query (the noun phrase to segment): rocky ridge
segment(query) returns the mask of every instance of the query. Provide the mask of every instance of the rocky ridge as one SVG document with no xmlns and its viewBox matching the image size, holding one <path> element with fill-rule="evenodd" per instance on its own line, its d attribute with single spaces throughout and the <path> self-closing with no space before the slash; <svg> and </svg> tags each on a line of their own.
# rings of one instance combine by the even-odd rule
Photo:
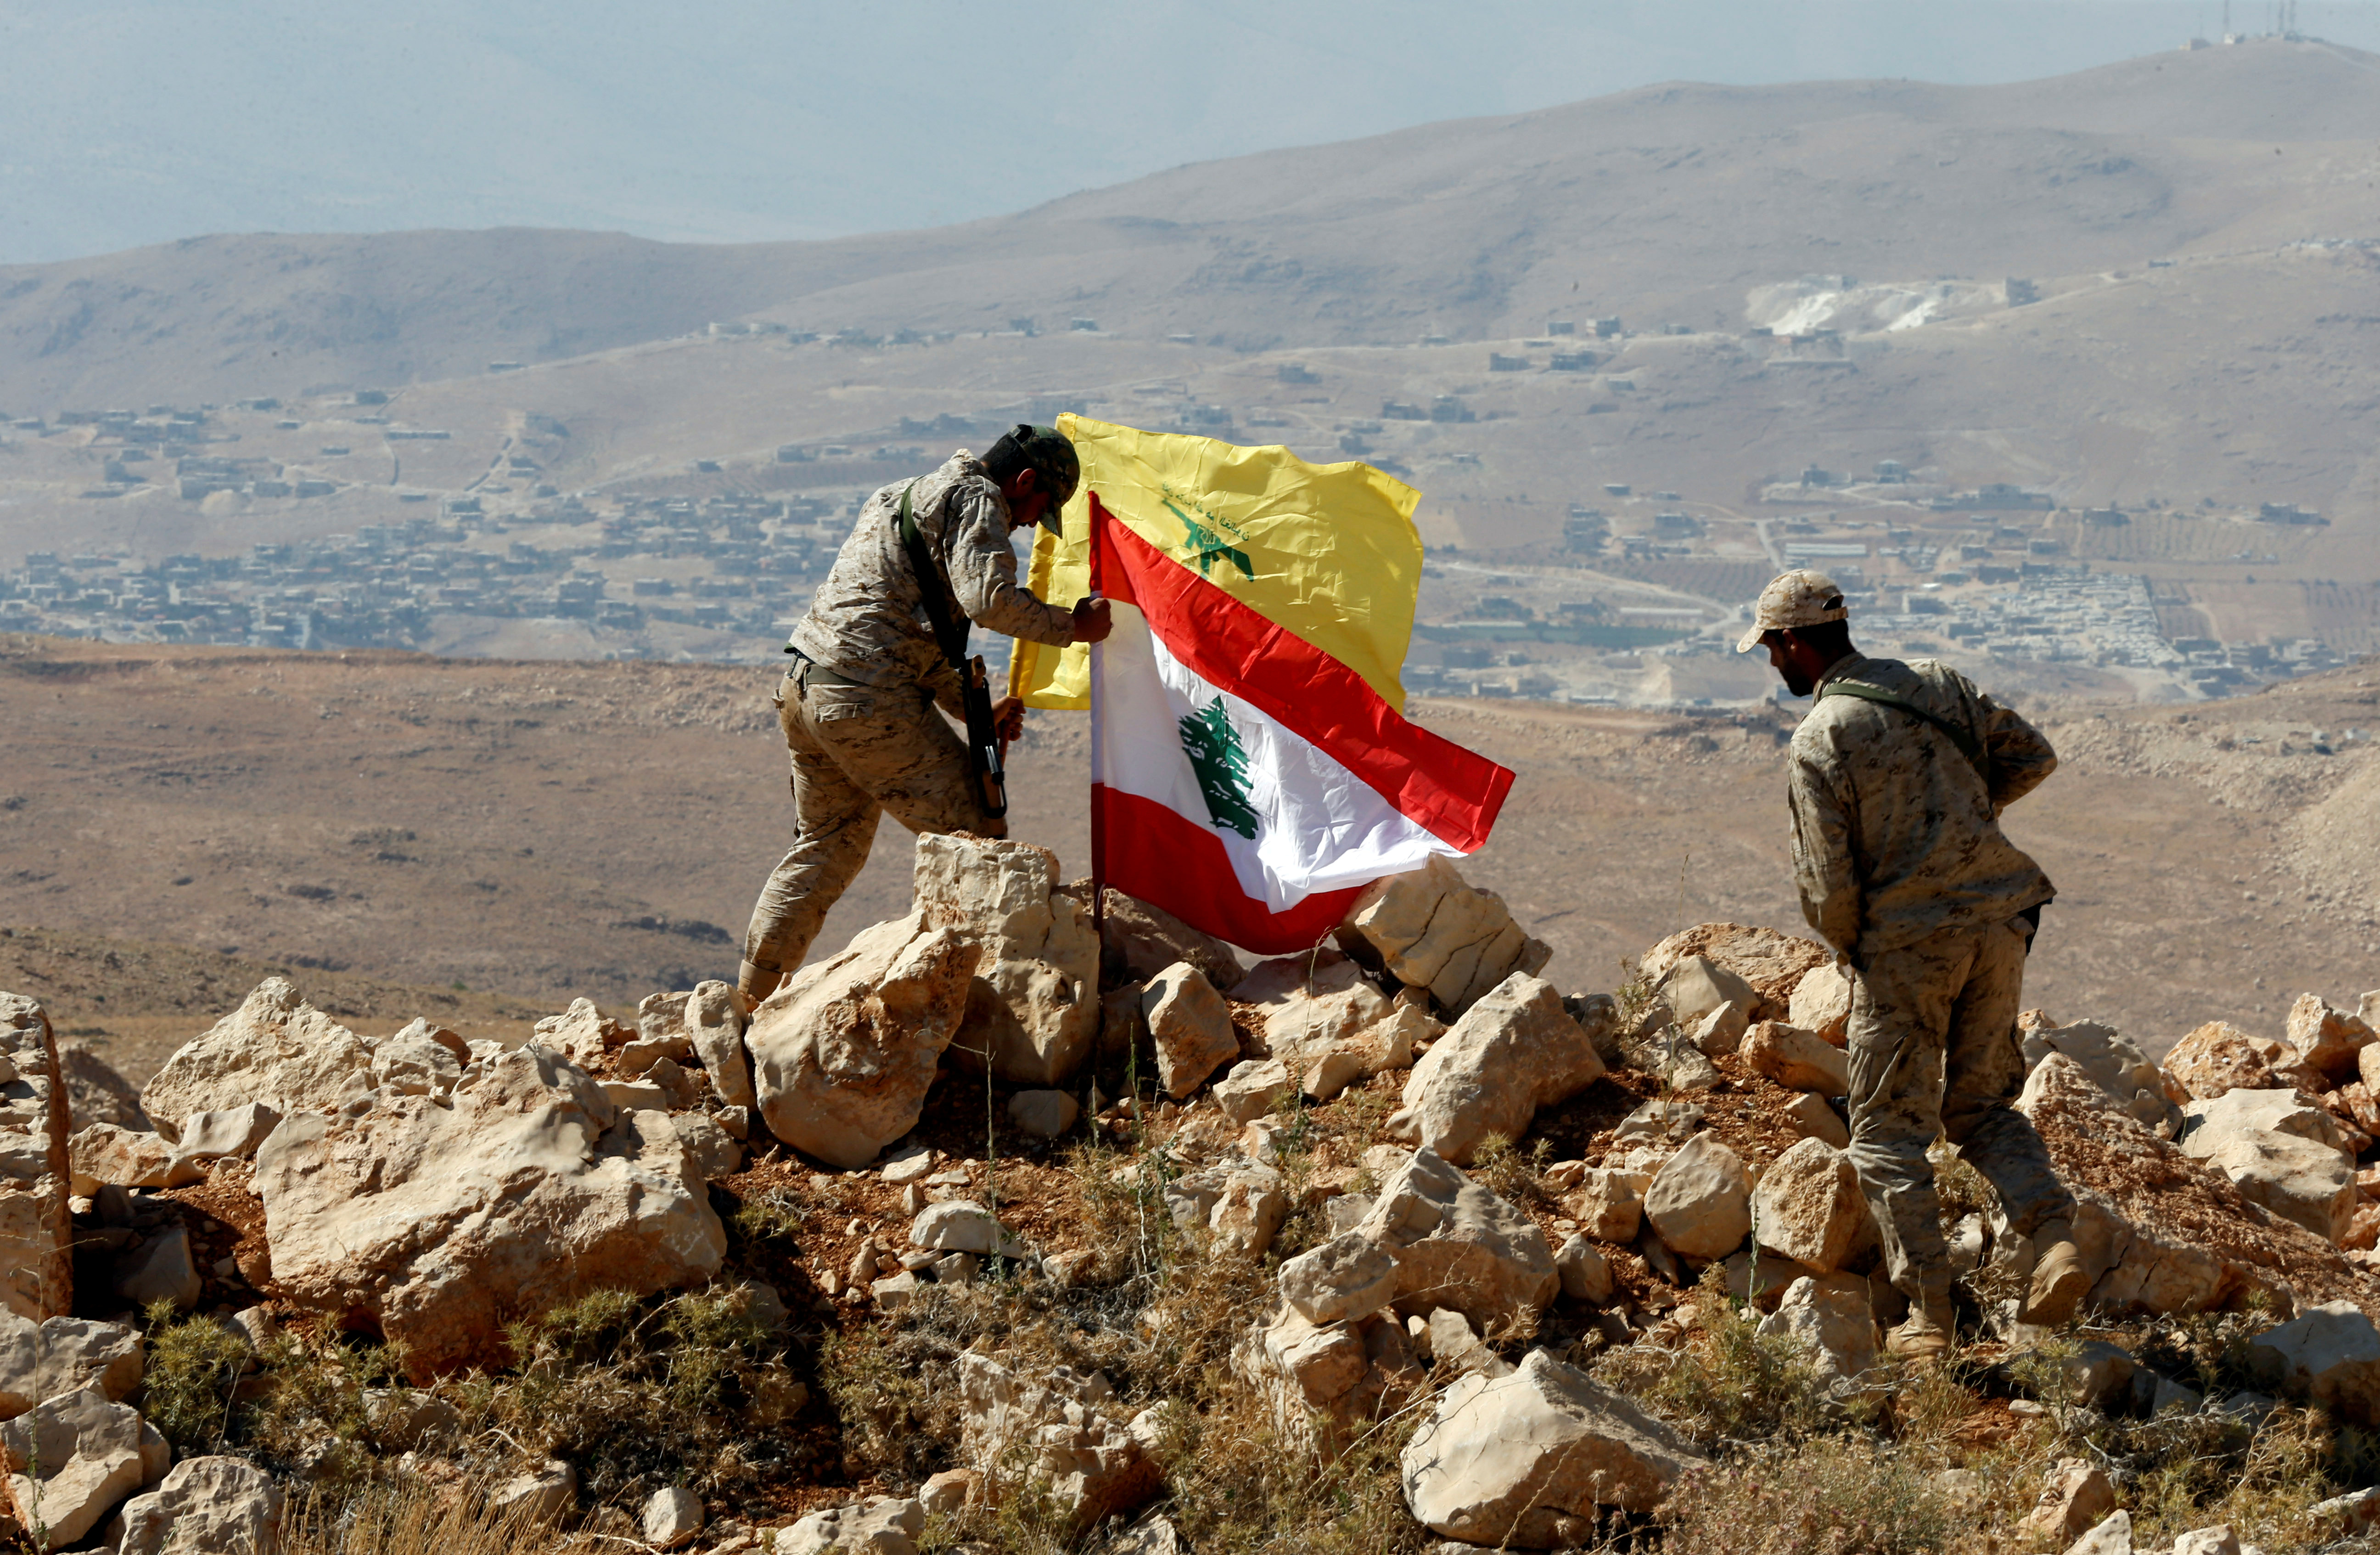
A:
<svg viewBox="0 0 2380 1555">
<path fill-rule="evenodd" d="M 15 1001 L 5 1092 L 20 1147 L 0 1159 L 0 1204 L 31 1251 L 0 1326 L 0 1415 L 18 1523 L 59 1546 L 100 1527 L 119 1549 L 193 1549 L 227 1537 L 278 1549 L 288 1493 L 310 1482 L 265 1422 L 294 1410 L 291 1336 L 361 1337 L 389 1347 L 360 1440 L 558 1533 L 713 1551 L 918 1549 L 941 1537 L 990 1539 L 1022 1496 L 1073 1533 L 1174 1549 L 1220 1525 L 1198 1488 L 1200 1416 L 1241 1398 L 1284 1453 L 1396 1508 L 1382 1547 L 1566 1548 L 1686 1517 L 1679 1487 L 1712 1483 L 1738 1456 L 1668 1384 L 1741 1340 L 1803 1381 L 1820 1417 L 1855 1422 L 1912 1379 L 1878 1347 L 1902 1304 L 1876 1270 L 1876 1233 L 1841 1148 L 1842 975 L 1822 947 L 1769 930 L 1706 923 L 1652 948 L 1616 994 L 1563 993 L 1534 976 L 1530 942 L 1443 863 L 1371 893 L 1326 951 L 1253 965 L 1137 904 L 1111 903 L 1103 942 L 1046 849 L 944 837 L 919 846 L 917 908 L 810 965 L 745 1020 L 719 984 L 651 995 L 627 1021 L 580 1000 L 516 1048 L 464 1040 L 427 1021 L 368 1040 L 273 978 L 164 1066 L 131 1113 L 74 1120 L 39 1006 Z M 2110 1431 L 2189 1419 L 2208 1441 L 2310 1406 L 2344 1422 L 2380 1422 L 2380 1203 L 2373 995 L 2352 1010 L 2307 994 L 2277 1037 L 2210 1024 L 2156 1064 L 2115 1029 L 2027 1014 L 2025 1112 L 2083 1208 L 2077 1228 L 2093 1277 L 2087 1343 L 2029 1328 L 2014 1300 L 2034 1249 L 1945 1164 L 1946 1209 L 1969 1343 L 2001 1379 L 1967 1417 Z M 698 1310 L 732 1326 L 739 1469 L 623 1474 L 614 1450 L 465 1430 L 605 1301 L 682 1326 Z M 1070 1313 L 1080 1330 L 1191 1344 L 1238 1393 L 1154 1391 L 1134 1348 L 1052 1346 L 1032 1321 L 965 1327 L 992 1311 Z M 235 1335 L 238 1408 L 193 1443 L 166 1388 L 197 1333 Z M 2035 1532 L 2097 1550 L 2133 1548 L 2123 1492 L 2051 1476 Z M 2227 1323 L 2261 1392 L 2216 1392 L 2159 1338 Z M 855 1383 L 855 1344 L 915 1357 L 918 1395 Z M 1205 1290 L 1231 1293 L 1210 1353 L 1193 1339 Z"/>
</svg>

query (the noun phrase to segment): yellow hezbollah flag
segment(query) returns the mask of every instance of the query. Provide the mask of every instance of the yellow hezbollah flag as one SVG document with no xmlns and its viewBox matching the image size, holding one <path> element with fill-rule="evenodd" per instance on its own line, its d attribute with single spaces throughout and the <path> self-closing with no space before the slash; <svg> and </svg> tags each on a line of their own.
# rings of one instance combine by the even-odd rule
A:
<svg viewBox="0 0 2380 1555">
<path fill-rule="evenodd" d="M 1027 577 L 1032 592 L 1050 603 L 1068 606 L 1089 590 L 1090 493 L 1096 492 L 1111 516 L 1270 621 L 1346 665 L 1400 712 L 1405 700 L 1398 674 L 1409 645 L 1421 572 L 1422 547 L 1411 518 L 1420 493 L 1358 461 L 1312 466 L 1281 446 L 1244 447 L 1196 436 L 1153 433 L 1065 413 L 1057 424 L 1075 444 L 1083 470 L 1077 492 L 1062 514 L 1062 537 L 1038 530 Z M 1011 662 L 1011 690 L 1034 708 L 1082 710 L 1089 706 L 1088 647 L 1057 647 L 1018 640 Z"/>
</svg>

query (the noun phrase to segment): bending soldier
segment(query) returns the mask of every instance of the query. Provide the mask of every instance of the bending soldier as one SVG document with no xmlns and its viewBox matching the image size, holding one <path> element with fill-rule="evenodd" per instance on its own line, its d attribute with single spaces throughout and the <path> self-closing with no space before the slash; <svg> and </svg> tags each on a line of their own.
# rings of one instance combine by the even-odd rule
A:
<svg viewBox="0 0 2380 1555">
<path fill-rule="evenodd" d="M 1038 523 L 1053 531 L 1080 475 L 1073 445 L 1053 428 L 1018 424 L 978 460 L 962 449 L 931 475 L 874 492 L 784 650 L 793 658 L 776 696 L 790 757 L 796 837 L 761 891 L 747 932 L 737 985 L 747 1011 L 800 966 L 826 915 L 864 865 L 883 811 L 918 833 L 961 831 L 1003 837 L 1006 821 L 988 814 L 964 743 L 935 707 L 964 718 L 961 681 L 937 637 L 936 617 L 961 635 L 968 620 L 1009 636 L 1050 644 L 1100 641 L 1111 626 L 1107 601 L 1087 598 L 1070 610 L 1045 604 L 1018 584 L 1011 532 Z M 1002 739 L 1022 732 L 1024 705 L 1006 697 L 992 709 Z M 904 499 L 933 577 L 920 577 L 903 530 Z"/>
<path fill-rule="evenodd" d="M 1848 966 L 1854 991 L 1848 1028 L 1851 1158 L 1877 1223 L 1891 1282 L 1911 1300 L 1910 1316 L 1887 1339 L 1893 1352 L 1927 1356 L 1948 1349 L 1955 1333 L 1949 1257 L 1928 1148 L 1940 1134 L 1993 1184 L 2008 1220 L 2037 1249 L 2025 1317 L 2037 1323 L 2064 1322 L 2091 1283 L 2071 1235 L 2072 1203 L 2030 1121 L 2010 1105 L 2025 1075 L 2015 1024 L 2026 956 L 2053 887 L 2038 866 L 2002 834 L 1998 815 L 2051 774 L 2057 757 L 2040 733 L 1944 664 L 1864 657 L 1852 645 L 1842 591 L 1819 573 L 1795 569 L 1765 589 L 1739 652 L 1762 645 L 1791 694 L 1818 698 L 1791 741 L 1790 788 L 1796 880 L 1805 917 Z"/>
</svg>

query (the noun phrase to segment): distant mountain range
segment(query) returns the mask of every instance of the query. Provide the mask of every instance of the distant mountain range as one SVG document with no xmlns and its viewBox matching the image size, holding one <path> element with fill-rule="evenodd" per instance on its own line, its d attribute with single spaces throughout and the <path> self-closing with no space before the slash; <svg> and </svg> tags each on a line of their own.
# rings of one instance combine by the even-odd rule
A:
<svg viewBox="0 0 2380 1555">
<path fill-rule="evenodd" d="M 1810 272 L 1899 281 L 2077 273 L 2299 241 L 2380 236 L 2373 144 L 2380 136 L 2380 58 L 2334 44 L 2264 42 L 2164 54 L 2050 80 L 1986 88 L 1869 80 L 1773 87 L 1660 86 L 1527 115 L 1439 124 L 1358 140 L 1197 164 L 965 225 L 820 242 L 701 246 L 567 231 L 410 232 L 365 237 L 216 237 L 56 264 L 0 267 L 0 409 L 18 414 L 152 398 L 287 395 L 324 384 L 400 384 L 479 372 L 492 360 L 546 361 L 682 334 L 718 320 L 767 319 L 821 332 L 972 331 L 1093 317 L 1111 334 L 1184 335 L 1245 348 L 1514 337 L 1558 315 L 1656 317 L 1704 328 L 1742 326 L 1746 290 Z"/>
</svg>

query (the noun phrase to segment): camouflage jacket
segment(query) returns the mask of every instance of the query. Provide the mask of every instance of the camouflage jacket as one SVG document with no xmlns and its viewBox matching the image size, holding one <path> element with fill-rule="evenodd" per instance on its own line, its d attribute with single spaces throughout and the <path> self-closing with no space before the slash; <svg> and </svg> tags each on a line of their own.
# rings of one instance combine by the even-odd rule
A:
<svg viewBox="0 0 2380 1555">
<path fill-rule="evenodd" d="M 1819 697 L 1791 739 L 1790 786 L 1795 869 L 1804 917 L 1828 942 L 1855 961 L 1905 946 L 1944 929 L 1999 923 L 2051 899 L 2055 889 L 2037 865 L 2001 833 L 1998 814 L 2049 776 L 2058 760 L 2046 739 L 2018 714 L 1990 699 L 1954 670 L 1930 659 L 1906 663 L 1852 654 L 1830 668 L 1819 683 Z M 1908 700 L 1969 734 L 1988 757 L 1988 778 L 1944 732 L 1898 708 L 1844 695 L 1823 696 L 1827 685 L 1842 680 L 1864 682 Z"/>
<path fill-rule="evenodd" d="M 903 491 L 912 490 L 911 509 L 921 536 L 943 575 L 927 585 L 940 589 L 949 614 L 1011 637 L 1058 645 L 1072 640 L 1072 611 L 1045 604 L 1018 584 L 1010 537 L 1008 503 L 981 464 L 961 449 L 931 475 L 882 487 L 868 499 L 827 577 L 791 636 L 788 646 L 854 682 L 880 687 L 921 683 L 955 709 L 956 681 L 943 663 L 900 531 L 899 506 Z"/>
</svg>

